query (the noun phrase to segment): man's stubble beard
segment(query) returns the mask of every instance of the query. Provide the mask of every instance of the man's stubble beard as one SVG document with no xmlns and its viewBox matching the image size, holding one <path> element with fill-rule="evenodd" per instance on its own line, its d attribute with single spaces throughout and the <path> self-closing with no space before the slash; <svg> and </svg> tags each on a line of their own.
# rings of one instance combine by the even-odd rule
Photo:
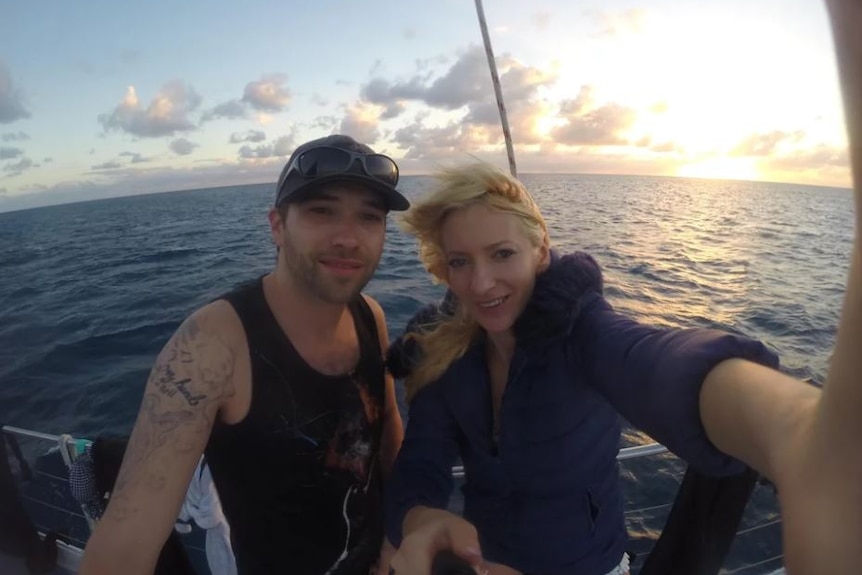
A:
<svg viewBox="0 0 862 575">
<path fill-rule="evenodd" d="M 346 304 L 355 299 L 369 283 L 379 264 L 380 256 L 375 261 L 371 261 L 359 254 L 357 250 L 340 250 L 336 249 L 324 252 L 316 252 L 309 254 L 303 254 L 294 249 L 290 239 L 286 238 L 287 240 L 282 248 L 286 269 L 296 284 L 310 295 L 330 304 Z M 349 278 L 325 277 L 321 269 L 320 258 L 326 256 L 340 258 L 353 258 L 361 260 L 367 266 L 357 278 Z"/>
</svg>

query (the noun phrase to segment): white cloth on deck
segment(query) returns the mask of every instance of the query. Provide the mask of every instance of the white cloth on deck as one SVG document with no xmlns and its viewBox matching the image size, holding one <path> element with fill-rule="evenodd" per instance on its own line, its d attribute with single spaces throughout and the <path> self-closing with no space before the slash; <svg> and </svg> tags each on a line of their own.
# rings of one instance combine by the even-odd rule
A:
<svg viewBox="0 0 862 575">
<path fill-rule="evenodd" d="M 237 575 L 237 568 L 230 540 L 230 529 L 223 512 L 217 492 L 208 466 L 203 456 L 194 473 L 189 485 L 184 503 L 181 508 L 178 520 L 187 522 L 193 520 L 195 524 L 206 531 L 206 554 L 209 567 L 213 575 Z M 188 532 L 182 528 L 182 524 L 178 524 L 176 528 L 179 532 Z"/>
</svg>

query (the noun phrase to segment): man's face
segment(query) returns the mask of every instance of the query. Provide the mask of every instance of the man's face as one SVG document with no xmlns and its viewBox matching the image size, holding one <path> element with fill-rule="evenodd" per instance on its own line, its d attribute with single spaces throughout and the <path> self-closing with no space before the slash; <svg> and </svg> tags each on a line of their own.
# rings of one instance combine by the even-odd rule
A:
<svg viewBox="0 0 862 575">
<path fill-rule="evenodd" d="M 274 208 L 270 215 L 273 240 L 280 249 L 279 257 L 293 280 L 309 294 L 327 303 L 338 304 L 346 303 L 357 297 L 373 276 L 382 254 L 385 236 L 386 210 L 379 195 L 353 184 L 330 184 L 316 192 L 307 200 L 290 204 L 284 215 Z"/>
</svg>

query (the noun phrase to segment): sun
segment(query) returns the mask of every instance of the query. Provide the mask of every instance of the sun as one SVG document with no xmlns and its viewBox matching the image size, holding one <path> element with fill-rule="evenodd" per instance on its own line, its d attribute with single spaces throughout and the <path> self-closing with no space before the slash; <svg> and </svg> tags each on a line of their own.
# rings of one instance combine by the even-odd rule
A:
<svg viewBox="0 0 862 575">
<path fill-rule="evenodd" d="M 676 175 L 680 177 L 738 180 L 759 180 L 763 177 L 753 158 L 745 158 L 717 156 L 685 164 L 677 168 Z"/>
</svg>

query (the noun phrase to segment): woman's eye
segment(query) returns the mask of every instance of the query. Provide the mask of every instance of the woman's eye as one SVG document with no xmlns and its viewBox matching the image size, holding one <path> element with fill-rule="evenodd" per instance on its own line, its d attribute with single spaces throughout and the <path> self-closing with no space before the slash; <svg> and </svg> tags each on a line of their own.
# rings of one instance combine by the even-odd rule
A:
<svg viewBox="0 0 862 575">
<path fill-rule="evenodd" d="M 448 263 L 449 267 L 453 268 L 457 268 L 461 267 L 466 264 L 466 260 L 463 258 L 452 258 L 454 259 L 450 259 Z"/>
</svg>

